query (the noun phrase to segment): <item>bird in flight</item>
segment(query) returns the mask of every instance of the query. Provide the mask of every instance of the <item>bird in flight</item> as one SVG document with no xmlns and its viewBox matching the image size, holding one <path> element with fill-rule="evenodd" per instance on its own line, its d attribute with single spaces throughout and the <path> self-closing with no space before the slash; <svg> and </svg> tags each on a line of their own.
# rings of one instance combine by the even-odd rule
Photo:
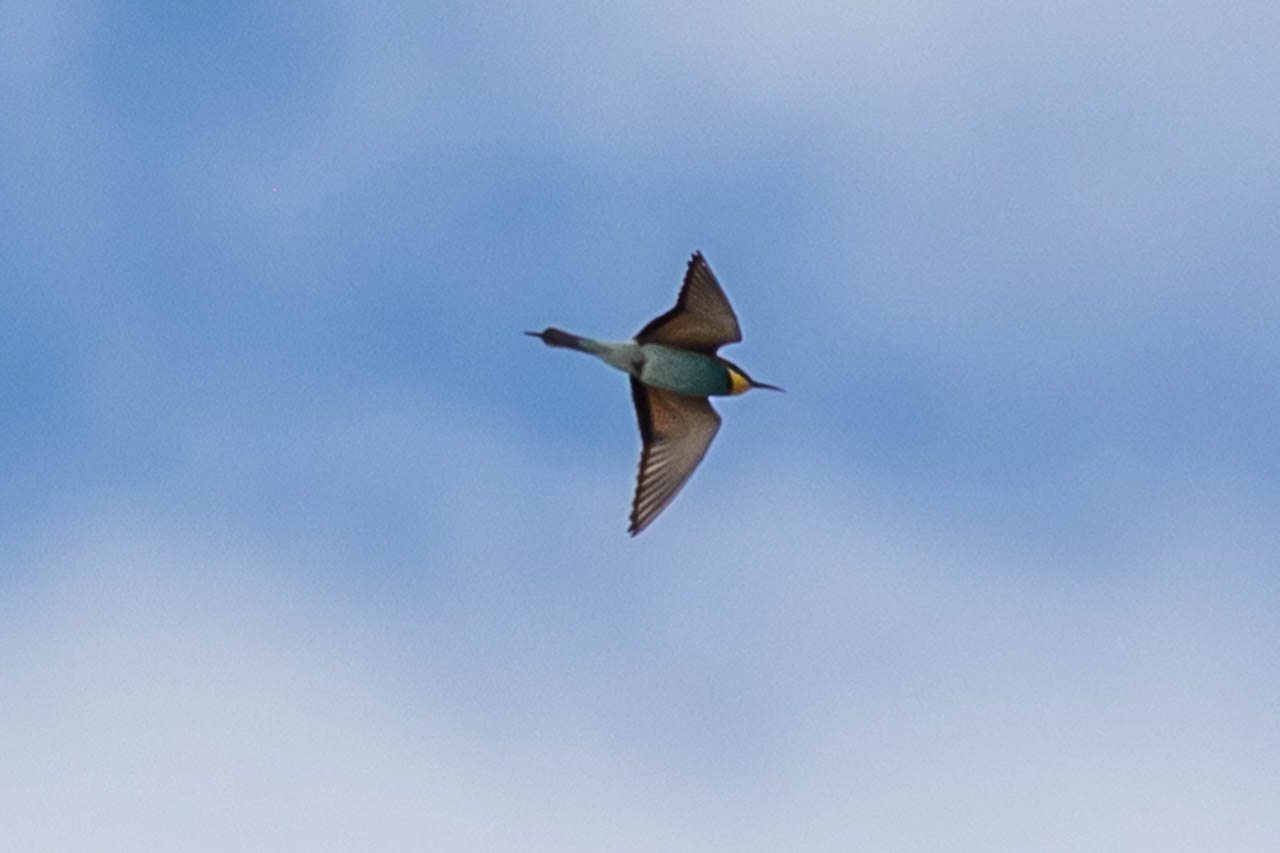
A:
<svg viewBox="0 0 1280 853">
<path fill-rule="evenodd" d="M 631 341 L 592 340 L 550 327 L 541 332 L 525 332 L 550 346 L 577 350 L 597 357 L 609 365 L 628 373 L 643 446 L 628 531 L 633 537 L 642 531 L 668 506 L 702 460 L 722 422 L 707 396 L 739 395 L 755 387 L 781 391 L 777 386 L 755 381 L 739 367 L 716 354 L 719 347 L 743 339 L 735 313 L 700 251 L 691 257 L 675 307 L 646 324 Z"/>
</svg>

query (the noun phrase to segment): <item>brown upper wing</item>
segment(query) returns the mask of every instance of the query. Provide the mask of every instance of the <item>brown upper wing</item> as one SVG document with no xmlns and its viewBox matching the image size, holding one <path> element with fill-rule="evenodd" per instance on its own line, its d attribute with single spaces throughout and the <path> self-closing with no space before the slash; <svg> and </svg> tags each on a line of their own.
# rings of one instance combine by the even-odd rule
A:
<svg viewBox="0 0 1280 853">
<path fill-rule="evenodd" d="M 740 341 L 742 336 L 736 316 L 714 275 L 700 252 L 695 252 L 688 265 L 682 288 L 674 308 L 648 323 L 635 337 L 640 343 L 658 343 L 688 349 L 713 353 L 722 345 Z"/>
<path fill-rule="evenodd" d="M 721 420 L 706 398 L 687 396 L 645 385 L 632 377 L 631 386 L 643 443 L 636 488 L 630 520 L 629 533 L 634 536 L 646 528 L 674 498 L 701 461 L 720 426 Z"/>
</svg>

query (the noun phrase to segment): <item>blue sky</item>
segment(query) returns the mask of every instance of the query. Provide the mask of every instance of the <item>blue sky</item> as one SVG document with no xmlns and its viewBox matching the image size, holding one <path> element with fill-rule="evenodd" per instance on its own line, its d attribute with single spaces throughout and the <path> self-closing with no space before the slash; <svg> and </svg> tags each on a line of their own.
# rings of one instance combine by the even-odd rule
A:
<svg viewBox="0 0 1280 853">
<path fill-rule="evenodd" d="M 1051 9 L 980 3 L 649 5 L 607 10 L 592 4 L 222 4 L 192 8 L 83 1 L 0 9 L 0 671 L 0 811 L 15 849 L 1268 850 L 1280 834 L 1280 341 L 1280 55 L 1275 4 L 1064 4 Z M 547 325 L 622 338 L 671 305 L 692 250 L 704 251 L 737 309 L 746 338 L 724 354 L 787 391 L 718 402 L 725 424 L 704 465 L 665 515 L 634 541 L 625 532 L 639 442 L 624 377 L 519 334 Z"/>
</svg>

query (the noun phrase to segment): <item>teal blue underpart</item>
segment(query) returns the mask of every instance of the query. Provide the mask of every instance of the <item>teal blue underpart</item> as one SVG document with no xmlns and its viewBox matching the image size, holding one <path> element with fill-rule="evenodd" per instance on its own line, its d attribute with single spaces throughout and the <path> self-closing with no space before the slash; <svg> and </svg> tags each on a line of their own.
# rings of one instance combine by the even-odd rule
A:
<svg viewBox="0 0 1280 853">
<path fill-rule="evenodd" d="M 719 359 L 703 353 L 652 343 L 640 344 L 634 341 L 601 341 L 555 332 L 564 336 L 564 344 L 558 337 L 548 342 L 555 346 L 567 346 L 595 356 L 610 365 L 635 377 L 645 384 L 692 396 L 728 395 L 731 390 L 731 379 L 728 369 Z"/>
<path fill-rule="evenodd" d="M 637 377 L 646 384 L 693 396 L 726 395 L 730 394 L 731 382 L 729 371 L 718 359 L 702 353 L 674 348 L 659 344 L 644 344 L 640 346 L 643 355 L 643 364 Z"/>
</svg>

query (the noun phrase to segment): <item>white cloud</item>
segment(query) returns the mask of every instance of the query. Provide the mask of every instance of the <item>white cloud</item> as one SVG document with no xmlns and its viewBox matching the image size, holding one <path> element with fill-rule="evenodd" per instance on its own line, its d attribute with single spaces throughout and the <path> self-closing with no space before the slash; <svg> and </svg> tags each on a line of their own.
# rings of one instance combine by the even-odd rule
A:
<svg viewBox="0 0 1280 853">
<path fill-rule="evenodd" d="M 390 597 L 360 563 L 242 541 L 203 524 L 122 515 L 50 532 L 44 554 L 20 571 L 24 592 L 5 600 L 3 711 L 4 811 L 19 817 L 8 838 L 26 849 L 246 848 L 333 849 L 361 846 L 554 849 L 846 848 L 853 840 L 886 850 L 1199 846 L 1218 839 L 1237 849 L 1261 849 L 1277 829 L 1274 796 L 1278 633 L 1272 623 L 1276 590 L 1261 580 L 1279 552 L 1267 526 L 1241 512 L 1205 516 L 1197 499 L 1090 557 L 1049 555 L 975 539 L 838 495 L 778 483 L 769 499 L 704 494 L 636 542 L 618 533 L 617 563 L 591 566 L 568 544 L 582 520 L 553 521 L 549 544 L 564 560 L 519 567 L 491 554 L 434 584 L 427 578 Z M 726 516 L 751 526 L 718 531 L 674 560 L 653 557 Z M 485 523 L 456 533 L 480 546 Z M 439 596 L 459 598 L 457 609 L 429 606 Z"/>
<path fill-rule="evenodd" d="M 689 586 L 704 597 L 693 604 L 711 622 L 679 644 L 691 666 L 758 680 L 745 694 L 780 713 L 751 747 L 783 765 L 780 801 L 761 795 L 762 825 L 782 847 L 839 849 L 853 839 L 878 850 L 1089 849 L 1109 843 L 1124 849 L 1195 849 L 1224 841 L 1233 848 L 1262 850 L 1277 828 L 1273 784 L 1280 730 L 1271 711 L 1280 697 L 1275 676 L 1280 635 L 1269 617 L 1280 591 L 1270 577 L 1280 546 L 1267 518 L 1222 490 L 1198 489 L 1176 499 L 1137 499 L 1121 536 L 1103 543 L 1045 544 L 1018 540 L 1012 527 L 995 540 L 832 493 L 829 479 L 817 474 L 804 489 L 766 472 L 767 493 L 747 498 L 710 496 L 740 535 L 728 545 L 722 532 L 692 554 Z M 705 530 L 715 515 L 705 505 L 683 506 L 688 528 Z M 722 669 L 712 665 L 722 655 L 735 663 Z"/>
<path fill-rule="evenodd" d="M 381 660 L 391 653 L 375 624 L 355 618 L 306 585 L 313 576 L 291 556 L 229 546 L 191 527 L 109 518 L 50 546 L 24 604 L 8 601 L 3 710 L 5 777 L 0 791 L 8 844 L 27 850 L 120 850 L 146 848 L 311 850 L 445 845 L 453 849 L 557 849 L 611 846 L 610 839 L 633 839 L 637 850 L 667 833 L 647 812 L 673 804 L 678 794 L 644 780 L 620 776 L 611 756 L 594 754 L 562 722 L 550 732 L 521 731 L 515 739 L 466 718 L 428 677 L 412 685 Z"/>
</svg>

